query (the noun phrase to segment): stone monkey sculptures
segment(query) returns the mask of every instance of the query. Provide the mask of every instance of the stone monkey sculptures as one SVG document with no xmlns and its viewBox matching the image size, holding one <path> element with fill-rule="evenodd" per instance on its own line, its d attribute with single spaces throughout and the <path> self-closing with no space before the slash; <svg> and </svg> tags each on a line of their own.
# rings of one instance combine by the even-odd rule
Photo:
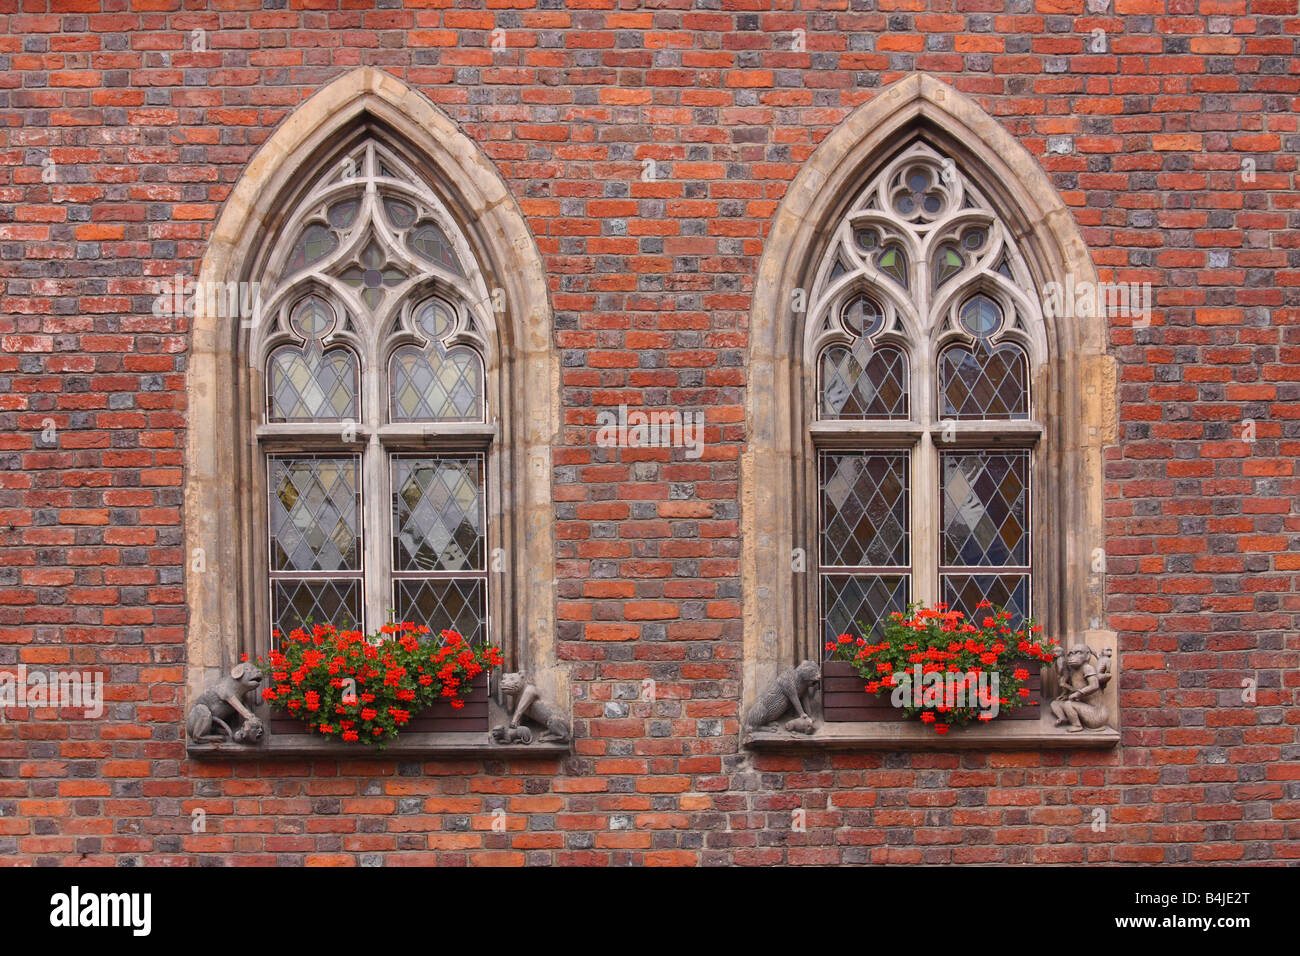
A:
<svg viewBox="0 0 1300 956">
<path fill-rule="evenodd" d="M 258 742 L 263 734 L 263 725 L 251 710 L 246 698 L 258 690 L 263 679 L 263 673 L 251 662 L 242 662 L 205 691 L 196 699 L 187 716 L 186 726 L 190 739 L 195 742 L 231 742 L 245 744 Z M 211 733 L 215 724 L 219 732 Z"/>
<path fill-rule="evenodd" d="M 1097 652 L 1085 644 L 1078 644 L 1071 647 L 1062 657 L 1058 657 L 1059 681 L 1059 694 L 1050 704 L 1051 711 L 1056 718 L 1055 726 L 1065 726 L 1068 733 L 1106 727 L 1110 716 L 1101 695 L 1112 676 L 1113 651 L 1108 647 L 1096 668 L 1090 661 L 1097 659 Z"/>
</svg>

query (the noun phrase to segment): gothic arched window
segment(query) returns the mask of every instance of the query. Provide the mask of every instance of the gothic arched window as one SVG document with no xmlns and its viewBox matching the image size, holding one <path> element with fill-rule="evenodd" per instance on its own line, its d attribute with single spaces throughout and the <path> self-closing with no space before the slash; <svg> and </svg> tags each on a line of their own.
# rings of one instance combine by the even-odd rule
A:
<svg viewBox="0 0 1300 956">
<path fill-rule="evenodd" d="M 1015 238 L 989 202 L 951 160 L 918 139 L 887 162 L 852 199 L 833 231 L 809 294 L 804 354 L 814 363 L 816 396 L 807 425 L 816 457 L 816 594 L 818 629 L 823 643 L 846 631 L 859 636 L 911 602 L 942 603 L 972 616 L 984 602 L 1007 608 L 1019 619 L 1032 615 L 1033 587 L 1031 489 L 1043 428 L 1035 419 L 1034 373 L 1047 358 L 1038 294 Z"/>
<path fill-rule="evenodd" d="M 408 160 L 377 136 L 365 134 L 310 174 L 283 223 L 263 250 L 258 269 L 261 313 L 250 332 L 249 361 L 264 372 L 263 412 L 255 436 L 265 472 L 265 507 L 270 625 L 283 633 L 309 620 L 373 629 L 392 617 L 429 626 L 435 635 L 450 627 L 474 642 L 489 635 L 488 539 L 491 439 L 486 369 L 494 368 L 492 298 L 465 240 L 441 200 Z"/>
</svg>

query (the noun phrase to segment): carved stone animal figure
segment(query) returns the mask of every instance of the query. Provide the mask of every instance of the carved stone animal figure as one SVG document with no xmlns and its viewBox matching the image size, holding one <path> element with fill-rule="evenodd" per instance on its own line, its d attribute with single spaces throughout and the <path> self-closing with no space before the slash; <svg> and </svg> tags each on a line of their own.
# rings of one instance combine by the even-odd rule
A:
<svg viewBox="0 0 1300 956">
<path fill-rule="evenodd" d="M 493 728 L 491 737 L 499 743 L 516 742 L 526 744 L 533 742 L 531 731 L 521 723 L 525 717 L 539 724 L 544 728 L 536 738 L 543 742 L 566 742 L 570 739 L 571 731 L 566 721 L 541 699 L 536 687 L 520 672 L 502 673 L 500 686 L 503 694 L 516 700 L 510 723 Z"/>
<path fill-rule="evenodd" d="M 811 700 L 811 691 L 820 685 L 820 668 L 814 661 L 806 660 L 797 666 L 784 669 L 762 692 L 747 716 L 746 726 L 750 729 L 771 728 L 789 711 L 793 710 L 796 716 L 785 724 L 786 731 L 810 734 L 815 730 L 815 723 L 805 709 L 805 694 Z"/>
<path fill-rule="evenodd" d="M 198 697 L 187 715 L 186 726 L 190 739 L 196 742 L 227 742 L 248 743 L 260 740 L 263 732 L 262 723 L 252 712 L 246 699 L 258 690 L 263 679 L 263 673 L 252 663 L 242 662 Z M 214 724 L 220 733 L 212 733 Z M 236 717 L 239 721 L 232 730 Z"/>
<path fill-rule="evenodd" d="M 1080 732 L 1087 729 L 1097 729 L 1107 725 L 1109 714 L 1102 698 L 1102 690 L 1110 680 L 1109 657 L 1103 665 L 1104 670 L 1100 672 L 1090 661 L 1096 657 L 1096 652 L 1086 645 L 1081 644 L 1071 647 L 1065 657 L 1066 674 L 1061 682 L 1060 695 L 1050 703 L 1050 709 L 1057 719 L 1055 726 L 1066 726 L 1067 732 Z"/>
<path fill-rule="evenodd" d="M 492 739 L 499 744 L 521 743 L 526 745 L 532 743 L 532 734 L 531 729 L 525 726 L 512 727 L 507 725 L 500 725 L 493 728 L 491 732 Z"/>
</svg>

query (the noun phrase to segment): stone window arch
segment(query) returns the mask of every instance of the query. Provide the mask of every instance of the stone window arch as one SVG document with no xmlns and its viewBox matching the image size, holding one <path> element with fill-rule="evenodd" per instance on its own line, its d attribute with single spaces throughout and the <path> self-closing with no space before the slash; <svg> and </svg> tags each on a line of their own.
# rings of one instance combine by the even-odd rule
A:
<svg viewBox="0 0 1300 956">
<path fill-rule="evenodd" d="M 849 117 L 812 155 L 782 201 L 761 261 L 750 323 L 749 444 L 742 460 L 746 699 L 779 668 L 806 658 L 821 660 L 827 632 L 849 630 L 915 600 L 965 606 L 985 597 L 1036 618 L 1054 636 L 1113 645 L 1115 636 L 1103 629 L 1102 449 L 1113 438 L 1115 379 L 1101 316 L 1061 317 L 1042 298 L 1053 282 L 1072 289 L 1098 280 L 1072 216 L 1032 156 L 972 100 L 920 73 L 897 82 Z"/>
<path fill-rule="evenodd" d="M 450 626 L 501 645 L 509 669 L 526 668 L 544 694 L 567 704 L 567 687 L 555 665 L 551 448 L 560 418 L 549 301 L 540 256 L 517 206 L 489 160 L 430 101 L 387 74 L 363 67 L 336 80 L 294 111 L 255 155 L 227 201 L 202 263 L 197 290 L 250 290 L 253 315 L 199 308 L 194 318 L 187 386 L 189 405 L 186 488 L 188 683 L 192 693 L 244 654 L 265 653 L 273 630 L 308 610 L 319 620 L 341 614 L 373 631 L 393 609 L 400 618 Z"/>
</svg>

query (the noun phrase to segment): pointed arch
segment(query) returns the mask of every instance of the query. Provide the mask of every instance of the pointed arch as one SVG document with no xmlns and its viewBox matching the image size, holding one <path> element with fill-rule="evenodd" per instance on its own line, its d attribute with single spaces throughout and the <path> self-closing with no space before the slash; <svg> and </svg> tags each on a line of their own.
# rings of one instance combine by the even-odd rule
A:
<svg viewBox="0 0 1300 956">
<path fill-rule="evenodd" d="M 810 332 L 804 311 L 815 290 L 837 281 L 847 289 L 854 280 L 828 255 L 836 228 L 867 184 L 913 143 L 922 143 L 952 160 L 1004 222 L 1036 289 L 1097 284 L 1097 273 L 1073 216 L 1033 156 L 975 101 L 926 74 L 913 74 L 889 86 L 846 118 L 806 161 L 777 210 L 758 270 L 749 323 L 748 446 L 742 460 L 742 532 L 744 543 L 745 684 L 747 699 L 777 668 L 816 654 L 806 578 L 815 562 L 816 529 L 808 524 L 817 507 L 807 488 L 807 461 L 815 455 L 808 433 L 808 396 L 816 394 L 817 356 L 809 351 L 821 329 Z M 1057 318 L 1049 310 L 1033 309 L 1042 346 L 1032 383 L 1044 428 L 1037 517 L 1042 554 L 1034 574 L 1044 598 L 1034 600 L 1040 621 L 1058 635 L 1069 639 L 1101 626 L 1103 583 L 1092 556 L 1103 545 L 1102 451 L 1115 437 L 1115 369 L 1106 351 L 1105 319 Z M 910 424 L 898 423 L 898 442 L 907 441 Z"/>
<path fill-rule="evenodd" d="M 489 401 L 500 482 L 488 492 L 501 519 L 497 539 L 502 593 L 498 626 L 510 666 L 525 664 L 558 702 L 568 698 L 554 667 L 553 514 L 551 499 L 551 450 L 559 424 L 558 366 L 552 347 L 552 316 L 542 260 L 519 207 L 489 158 L 430 100 L 391 75 L 365 66 L 341 76 L 297 107 L 257 151 L 227 199 L 207 245 L 198 276 L 200 289 L 221 289 L 252 280 L 266 267 L 266 242 L 279 231 L 303 186 L 303 174 L 340 155 L 362 130 L 380 131 L 430 186 L 478 268 L 477 289 L 491 340 L 485 360 L 495 386 Z M 252 648 L 250 628 L 257 620 L 253 581 L 259 537 L 247 506 L 256 482 L 253 448 L 260 420 L 245 396 L 263 386 L 247 322 L 208 309 L 193 318 L 187 376 L 188 420 L 186 446 L 185 537 L 189 562 L 186 585 L 189 609 L 188 680 L 191 692 Z M 430 280 L 452 285 L 459 279 L 449 267 L 448 276 Z"/>
</svg>

